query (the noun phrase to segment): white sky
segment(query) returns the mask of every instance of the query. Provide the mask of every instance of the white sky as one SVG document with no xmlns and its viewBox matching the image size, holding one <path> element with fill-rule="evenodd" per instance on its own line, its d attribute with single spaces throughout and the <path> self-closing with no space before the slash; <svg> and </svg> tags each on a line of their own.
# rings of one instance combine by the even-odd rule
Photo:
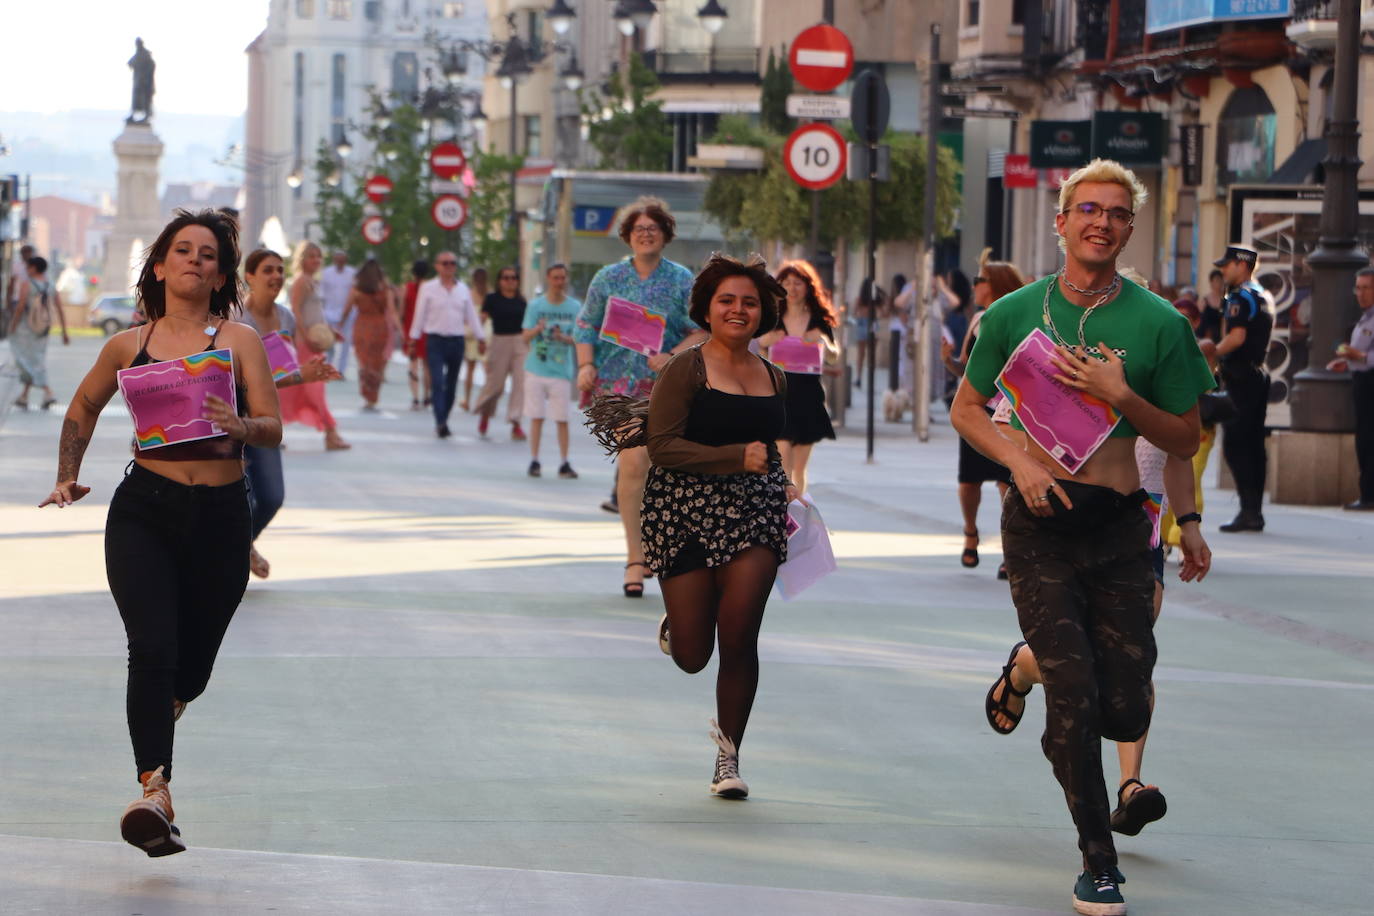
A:
<svg viewBox="0 0 1374 916">
<path fill-rule="evenodd" d="M 73 109 L 113 109 L 128 112 L 133 76 L 126 62 L 134 55 L 134 38 L 141 37 L 156 62 L 154 113 L 165 112 L 240 115 L 246 106 L 247 74 L 245 48 L 266 26 L 269 0 L 223 0 L 217 3 L 155 0 L 30 0 L 4 4 L 4 52 L 0 56 L 0 111 L 52 112 Z"/>
</svg>

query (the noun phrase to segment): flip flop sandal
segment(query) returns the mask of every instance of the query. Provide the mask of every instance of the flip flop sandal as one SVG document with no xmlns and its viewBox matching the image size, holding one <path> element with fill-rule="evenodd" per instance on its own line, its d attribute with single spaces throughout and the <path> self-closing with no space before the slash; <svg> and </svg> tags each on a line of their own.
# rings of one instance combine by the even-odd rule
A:
<svg viewBox="0 0 1374 916">
<path fill-rule="evenodd" d="M 1137 836 L 1148 823 L 1161 819 L 1167 813 L 1167 803 L 1160 789 L 1146 786 L 1139 780 L 1132 778 L 1122 783 L 1118 790 L 1118 807 L 1111 813 L 1110 823 L 1113 831 L 1129 836 Z M 1122 792 L 1133 783 L 1141 787 L 1128 797 L 1123 798 Z"/>
<path fill-rule="evenodd" d="M 1000 676 L 989 689 L 985 699 L 985 711 L 989 725 L 999 734 L 1010 734 L 1018 725 L 1025 710 L 1024 704 L 1020 713 L 1013 713 L 1008 706 L 1009 696 L 1025 697 L 1031 693 L 1030 688 L 1023 692 L 1016 690 L 1012 684 L 1010 674 L 1015 665 L 1015 660 L 1020 648 L 1026 645 L 1026 641 L 1019 641 L 1013 647 Z M 996 717 L 999 713 L 1011 721 L 1011 725 L 1005 728 L 999 726 Z M 1000 699 L 995 698 L 998 687 L 1006 683 Z"/>
<path fill-rule="evenodd" d="M 978 566 L 980 562 L 979 554 L 975 546 L 974 548 L 966 548 L 962 551 L 961 558 L 961 565 L 966 568 L 974 568 Z M 979 538 L 977 530 L 971 532 L 967 530 L 963 532 L 963 536 L 967 538 Z"/>
</svg>

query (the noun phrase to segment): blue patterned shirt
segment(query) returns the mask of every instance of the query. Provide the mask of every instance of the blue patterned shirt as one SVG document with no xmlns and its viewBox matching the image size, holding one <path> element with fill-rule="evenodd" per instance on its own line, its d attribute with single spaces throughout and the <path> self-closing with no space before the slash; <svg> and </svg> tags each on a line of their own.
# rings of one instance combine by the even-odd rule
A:
<svg viewBox="0 0 1374 916">
<path fill-rule="evenodd" d="M 591 280 L 573 335 L 577 343 L 595 345 L 594 353 L 599 393 L 615 393 L 645 396 L 654 376 L 645 356 L 599 337 L 608 299 L 613 296 L 623 298 L 664 314 L 667 318 L 663 349 L 669 350 L 699 328 L 688 316 L 689 299 L 694 277 L 689 269 L 665 258 L 647 279 L 641 279 L 630 256 L 604 267 Z"/>
</svg>

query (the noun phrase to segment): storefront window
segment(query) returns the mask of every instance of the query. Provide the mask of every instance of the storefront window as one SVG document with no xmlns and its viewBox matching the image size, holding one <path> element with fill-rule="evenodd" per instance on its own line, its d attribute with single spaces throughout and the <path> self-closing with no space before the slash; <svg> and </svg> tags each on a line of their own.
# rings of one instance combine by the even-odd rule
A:
<svg viewBox="0 0 1374 916">
<path fill-rule="evenodd" d="M 1246 184 L 1262 182 L 1273 173 L 1275 165 L 1275 140 L 1277 120 L 1274 108 L 1263 91 L 1256 87 L 1235 90 L 1225 105 L 1218 123 L 1217 146 L 1217 187 L 1220 194 L 1232 184 Z"/>
</svg>

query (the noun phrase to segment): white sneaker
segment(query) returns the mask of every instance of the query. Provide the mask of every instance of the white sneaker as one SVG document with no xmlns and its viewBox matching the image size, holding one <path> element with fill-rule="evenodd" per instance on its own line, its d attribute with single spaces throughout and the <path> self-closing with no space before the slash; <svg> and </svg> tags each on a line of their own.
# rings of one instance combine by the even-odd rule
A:
<svg viewBox="0 0 1374 916">
<path fill-rule="evenodd" d="M 733 741 L 721 732 L 716 721 L 712 719 L 710 736 L 719 748 L 710 789 L 711 794 L 717 797 L 729 799 L 746 799 L 749 791 L 747 785 L 739 774 L 738 752 Z"/>
</svg>

